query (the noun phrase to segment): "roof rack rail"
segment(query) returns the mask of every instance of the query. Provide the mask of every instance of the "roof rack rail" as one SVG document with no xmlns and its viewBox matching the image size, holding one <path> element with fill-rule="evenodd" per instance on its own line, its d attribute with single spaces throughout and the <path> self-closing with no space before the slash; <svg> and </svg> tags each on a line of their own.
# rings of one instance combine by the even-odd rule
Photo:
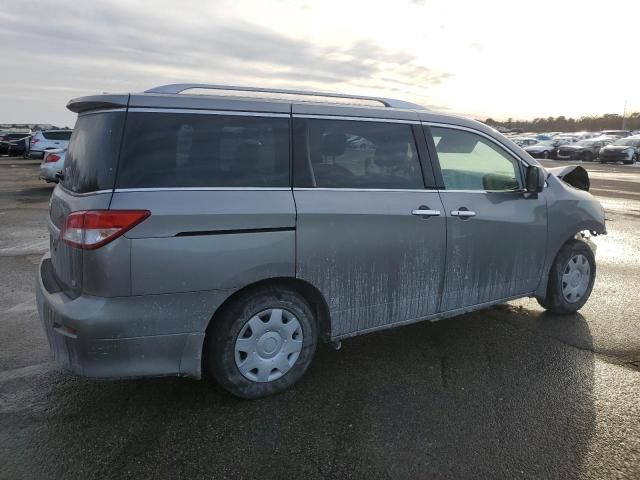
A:
<svg viewBox="0 0 640 480">
<path fill-rule="evenodd" d="M 417 110 L 429 110 L 420 105 L 400 100 L 378 97 L 345 94 L 317 91 L 253 87 L 194 83 L 192 84 L 184 83 L 186 84 L 173 84 L 158 86 L 145 91 L 144 93 L 171 94 L 178 94 L 186 90 L 196 89 L 222 90 L 266 93 L 298 95 L 360 100 L 374 101 L 380 103 L 386 107 L 391 108 Z"/>
</svg>

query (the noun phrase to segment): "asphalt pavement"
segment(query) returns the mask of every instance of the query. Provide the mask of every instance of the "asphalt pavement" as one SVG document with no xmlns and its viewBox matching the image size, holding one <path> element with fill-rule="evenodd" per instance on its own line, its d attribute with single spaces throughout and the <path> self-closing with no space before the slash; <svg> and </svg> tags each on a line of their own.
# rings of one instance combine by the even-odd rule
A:
<svg viewBox="0 0 640 480">
<path fill-rule="evenodd" d="M 596 238 L 598 274 L 592 297 L 579 314 L 563 317 L 545 313 L 534 300 L 526 299 L 439 322 L 419 324 L 349 339 L 338 352 L 322 345 L 309 371 L 298 385 L 280 395 L 257 401 L 240 401 L 211 382 L 176 378 L 92 382 L 64 371 L 53 365 L 34 305 L 35 269 L 47 243 L 45 223 L 51 186 L 37 179 L 37 162 L 0 158 L 0 479 L 187 478 L 369 478 L 559 478 L 640 478 L 640 299 L 640 167 L 588 164 L 594 193 L 606 208 L 609 235 Z M 564 162 L 544 162 L 557 167 Z"/>
</svg>

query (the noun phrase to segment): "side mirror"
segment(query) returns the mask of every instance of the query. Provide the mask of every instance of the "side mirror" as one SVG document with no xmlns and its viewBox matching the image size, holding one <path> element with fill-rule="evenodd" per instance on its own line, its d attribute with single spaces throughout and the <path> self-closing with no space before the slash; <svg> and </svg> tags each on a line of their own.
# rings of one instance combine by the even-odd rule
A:
<svg viewBox="0 0 640 480">
<path fill-rule="evenodd" d="M 545 174 L 544 169 L 540 167 L 533 165 L 529 165 L 526 170 L 525 181 L 525 189 L 527 193 L 537 194 L 543 191 L 546 177 Z"/>
</svg>

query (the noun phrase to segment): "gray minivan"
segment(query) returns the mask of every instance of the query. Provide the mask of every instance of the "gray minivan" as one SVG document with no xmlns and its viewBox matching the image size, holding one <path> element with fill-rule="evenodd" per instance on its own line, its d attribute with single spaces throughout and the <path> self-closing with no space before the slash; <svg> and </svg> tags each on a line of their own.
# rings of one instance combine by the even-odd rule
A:
<svg viewBox="0 0 640 480">
<path fill-rule="evenodd" d="M 61 365 L 84 376 L 106 378 L 177 375 L 198 378 L 207 371 L 225 388 L 241 398 L 255 398 L 280 391 L 298 381 L 312 361 L 319 339 L 336 346 L 347 337 L 424 320 L 438 320 L 520 297 L 536 297 L 544 308 L 560 314 L 575 312 L 589 299 L 597 270 L 593 251 L 580 232 L 605 233 L 604 212 L 590 193 L 575 188 L 543 168 L 516 144 L 479 122 L 435 112 L 398 100 L 324 93 L 193 84 L 160 86 L 137 94 L 88 96 L 70 101 L 67 108 L 78 114 L 61 180 L 52 194 L 49 213 L 50 251 L 40 263 L 37 290 L 38 309 L 54 356 Z"/>
</svg>

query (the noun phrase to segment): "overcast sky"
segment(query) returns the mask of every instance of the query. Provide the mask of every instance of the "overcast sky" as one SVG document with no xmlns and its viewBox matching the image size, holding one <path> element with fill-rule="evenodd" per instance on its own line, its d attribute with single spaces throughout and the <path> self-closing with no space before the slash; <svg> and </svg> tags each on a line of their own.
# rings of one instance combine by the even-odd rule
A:
<svg viewBox="0 0 640 480">
<path fill-rule="evenodd" d="M 567 0 L 504 1 L 482 0 L 311 1 L 173 0 L 136 1 L 132 0 L 0 0 L 0 122 L 45 122 L 72 126 L 75 116 L 64 108 L 70 98 L 98 92 L 140 91 L 163 83 L 196 82 L 304 88 L 387 96 L 418 102 L 428 107 L 476 116 L 500 118 L 621 113 L 626 99 L 630 109 L 640 110 L 640 0 L 579 1 Z"/>
</svg>

